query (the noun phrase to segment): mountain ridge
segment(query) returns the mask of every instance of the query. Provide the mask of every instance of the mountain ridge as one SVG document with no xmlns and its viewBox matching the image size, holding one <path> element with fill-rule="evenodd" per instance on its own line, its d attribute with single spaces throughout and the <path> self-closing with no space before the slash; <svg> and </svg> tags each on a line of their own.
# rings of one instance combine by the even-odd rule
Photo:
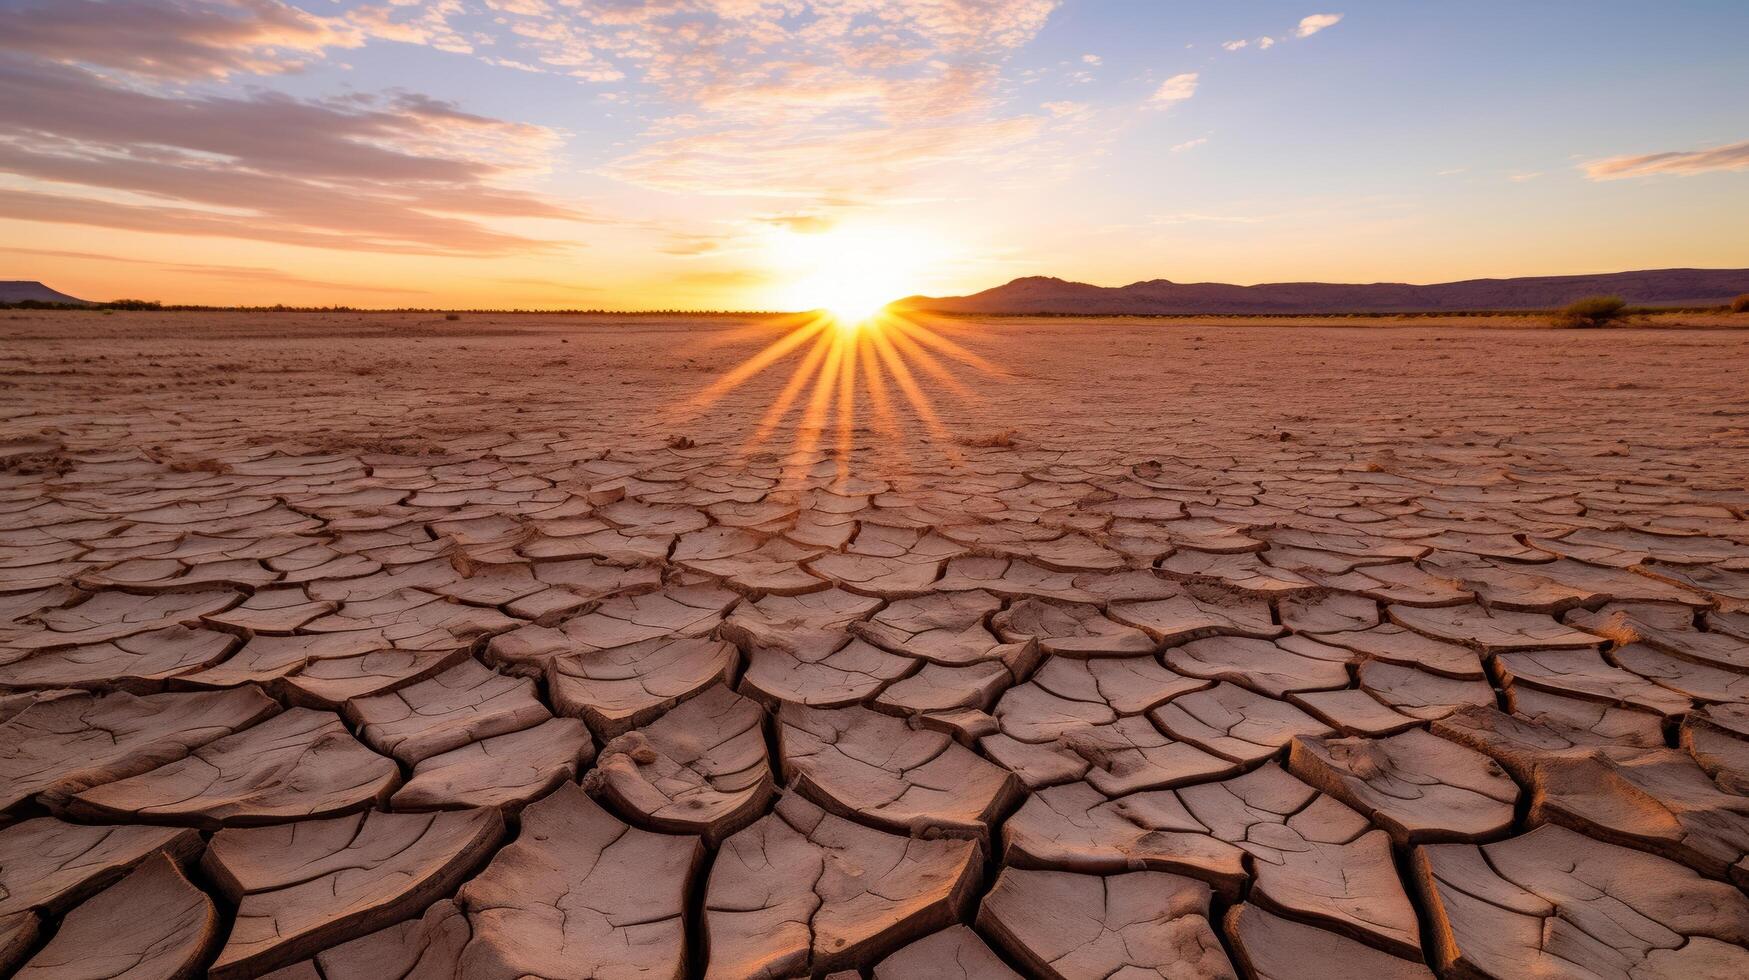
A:
<svg viewBox="0 0 1749 980">
<path fill-rule="evenodd" d="M 1617 295 L 1636 306 L 1684 306 L 1719 305 L 1749 291 L 1749 269 L 1693 269 L 1677 268 L 1584 275 L 1473 279 L 1429 284 L 1382 282 L 1369 283 L 1281 282 L 1245 286 L 1225 283 L 1177 283 L 1167 279 L 1142 280 L 1122 286 L 1100 286 L 1048 276 L 1026 276 L 971 295 L 943 297 L 913 296 L 897 302 L 894 306 L 925 312 L 1007 314 L 1308 314 L 1441 312 L 1554 309 L 1589 295 Z"/>
<path fill-rule="evenodd" d="M 94 305 L 90 301 L 79 299 L 48 287 L 43 282 L 30 280 L 6 281 L 0 280 L 0 303 L 38 302 L 85 305 Z"/>
</svg>

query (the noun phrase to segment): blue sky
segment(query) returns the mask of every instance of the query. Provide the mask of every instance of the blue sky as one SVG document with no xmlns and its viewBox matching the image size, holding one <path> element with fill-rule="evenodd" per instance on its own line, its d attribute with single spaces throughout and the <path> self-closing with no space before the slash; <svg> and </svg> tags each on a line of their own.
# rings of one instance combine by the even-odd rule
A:
<svg viewBox="0 0 1749 980">
<path fill-rule="evenodd" d="M 43 278 L 73 293 L 197 300 L 556 306 L 797 306 L 835 289 L 964 292 L 1032 273 L 1116 284 L 1139 279 L 1421 281 L 1678 266 L 1749 266 L 1749 5 L 1741 2 L 1115 2 L 1111 0 L 374 0 L 0 0 L 0 235 L 0 278 Z"/>
</svg>

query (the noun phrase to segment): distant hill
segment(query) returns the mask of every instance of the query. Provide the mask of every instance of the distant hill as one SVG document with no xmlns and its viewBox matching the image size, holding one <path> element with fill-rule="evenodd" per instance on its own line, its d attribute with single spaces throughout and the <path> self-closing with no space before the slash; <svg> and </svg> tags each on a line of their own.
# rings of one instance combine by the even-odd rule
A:
<svg viewBox="0 0 1749 980">
<path fill-rule="evenodd" d="M 0 281 L 0 303 L 16 303 L 30 301 L 53 303 L 91 305 L 89 301 L 84 300 L 59 292 L 37 281 Z"/>
<path fill-rule="evenodd" d="M 1161 278 L 1118 287 L 1104 287 L 1047 277 L 1025 277 L 966 297 L 909 297 L 894 306 L 933 312 L 1008 314 L 1272 314 L 1373 313 L 1554 309 L 1586 296 L 1615 295 L 1636 306 L 1717 306 L 1749 291 L 1749 270 L 1667 269 L 1592 275 L 1486 279 L 1422 285 L 1399 283 L 1341 284 L 1310 282 L 1261 284 L 1246 286 L 1217 283 L 1175 283 Z"/>
</svg>

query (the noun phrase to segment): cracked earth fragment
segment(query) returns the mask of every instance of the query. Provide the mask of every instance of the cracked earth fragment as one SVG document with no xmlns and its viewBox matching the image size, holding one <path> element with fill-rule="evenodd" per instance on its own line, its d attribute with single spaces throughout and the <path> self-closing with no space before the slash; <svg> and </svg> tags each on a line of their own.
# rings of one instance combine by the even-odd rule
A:
<svg viewBox="0 0 1749 980">
<path fill-rule="evenodd" d="M 0 975 L 302 980 L 463 980 L 475 976 L 874 976 L 1645 977 L 1743 975 L 1749 852 L 1749 478 L 1737 375 L 1749 343 L 1730 330 L 1590 340 L 1563 332 L 1245 328 L 1204 345 L 1199 328 L 1014 320 L 992 334 L 1031 359 L 1000 386 L 967 376 L 986 408 L 938 406 L 943 433 L 861 427 L 744 447 L 781 387 L 758 378 L 679 430 L 671 414 L 714 358 L 712 343 L 683 345 L 684 370 L 662 367 L 674 340 L 738 336 L 742 321 L 618 320 L 606 331 L 558 318 L 467 316 L 466 335 L 416 314 L 274 314 L 273 336 L 218 315 L 12 313 L 0 384 Z M 1123 339 L 1138 382 L 1087 389 L 1088 330 Z M 1403 349 L 1357 399 L 1346 351 Z M 1527 397 L 1489 401 L 1461 379 L 1485 374 Z M 555 385 L 556 365 L 577 353 L 589 383 Z M 1289 428 L 1273 404 L 1284 389 L 1303 402 Z M 1680 368 L 1682 398 L 1657 379 Z"/>
</svg>

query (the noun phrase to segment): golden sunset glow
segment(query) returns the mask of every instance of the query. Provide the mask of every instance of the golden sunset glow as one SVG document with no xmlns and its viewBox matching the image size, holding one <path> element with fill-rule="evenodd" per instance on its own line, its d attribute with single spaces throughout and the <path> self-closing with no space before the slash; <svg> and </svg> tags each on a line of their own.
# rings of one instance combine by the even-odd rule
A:
<svg viewBox="0 0 1749 980">
<path fill-rule="evenodd" d="M 767 260 L 778 285 L 771 304 L 779 309 L 824 310 L 836 324 L 850 330 L 876 316 L 891 302 L 919 292 L 928 273 L 939 263 L 943 251 L 932 237 L 919 230 L 908 230 L 882 224 L 844 224 L 820 232 L 774 231 L 769 242 Z"/>
<path fill-rule="evenodd" d="M 1370 0 L 1321 11 L 1274 4 L 1072 3 L 1062 0 L 10 0 L 0 3 L 0 281 L 38 281 L 82 300 L 137 298 L 176 304 L 442 309 L 828 311 L 856 321 L 903 296 L 961 297 L 1033 275 L 1110 287 L 1165 278 L 1177 283 L 1409 282 L 1744 265 L 1749 139 L 1741 109 L 1749 65 L 1735 46 L 1749 27 L 1749 3 L 1569 4 L 1399 4 Z M 1375 56 L 1416 66 L 1385 87 L 1355 68 Z M 1502 57 L 1501 39 L 1566 38 L 1527 57 Z M 1653 59 L 1644 73 L 1621 73 L 1616 44 Z M 1399 148 L 1405 118 L 1426 121 L 1424 137 Z M 1472 84 L 1482 61 L 1496 84 Z"/>
<path fill-rule="evenodd" d="M 846 293 L 845 298 L 831 300 L 824 309 L 833 318 L 838 330 L 855 333 L 884 309 L 886 303 L 866 296 L 860 297 Z"/>
</svg>

